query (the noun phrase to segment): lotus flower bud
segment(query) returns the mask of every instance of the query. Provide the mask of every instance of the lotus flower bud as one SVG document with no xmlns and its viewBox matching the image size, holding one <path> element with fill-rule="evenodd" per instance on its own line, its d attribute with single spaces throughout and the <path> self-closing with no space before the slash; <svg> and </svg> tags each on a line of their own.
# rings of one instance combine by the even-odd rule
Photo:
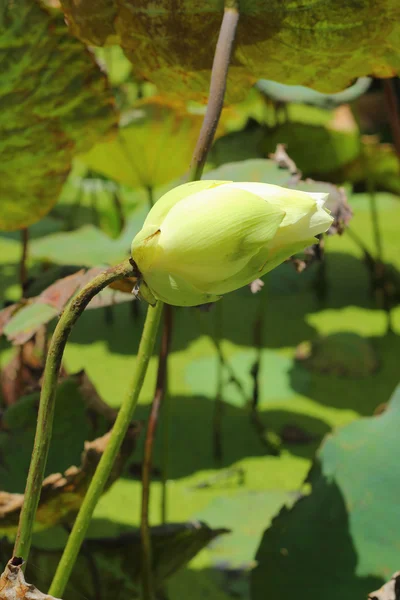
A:
<svg viewBox="0 0 400 600">
<path fill-rule="evenodd" d="M 226 181 L 199 181 L 181 185 L 162 196 L 149 212 L 142 229 L 135 237 L 132 244 L 132 256 L 141 274 L 139 294 L 151 302 L 153 297 L 175 306 L 194 306 L 218 300 L 222 295 L 246 285 L 270 271 L 292 255 L 315 243 L 315 236 L 327 231 L 333 220 L 323 205 L 328 194 L 303 192 L 263 183 L 238 183 Z"/>
</svg>

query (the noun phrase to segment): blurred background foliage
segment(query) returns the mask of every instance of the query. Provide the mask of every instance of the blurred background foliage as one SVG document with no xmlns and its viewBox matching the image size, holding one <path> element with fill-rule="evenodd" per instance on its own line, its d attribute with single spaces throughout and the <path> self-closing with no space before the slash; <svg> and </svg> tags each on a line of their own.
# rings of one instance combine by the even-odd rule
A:
<svg viewBox="0 0 400 600">
<path fill-rule="evenodd" d="M 399 568 L 396 530 L 400 515 L 397 474 L 399 393 L 385 406 L 398 384 L 400 343 L 399 162 L 391 133 L 395 117 L 385 102 L 385 82 L 363 76 L 343 92 L 347 72 L 332 69 L 331 81 L 317 87 L 330 94 L 296 85 L 315 82 L 302 72 L 280 79 L 293 86 L 248 76 L 239 103 L 226 103 L 203 177 L 264 182 L 330 190 L 334 205 L 339 191 L 346 194 L 353 217 L 342 235 L 324 237 L 324 261 L 315 260 L 300 274 L 289 261 L 269 274 L 257 295 L 246 288 L 229 295 L 209 311 L 175 308 L 167 401 L 156 440 L 150 512 L 153 526 L 161 524 L 162 473 L 167 475 L 167 522 L 173 525 L 153 529 L 156 579 L 168 599 L 200 598 L 260 600 L 269 593 L 282 598 L 364 598 Z M 125 48 L 129 61 L 118 44 L 88 48 L 71 36 L 57 11 L 25 3 L 25 11 L 7 32 L 11 42 L 19 31 L 30 32 L 34 55 L 9 44 L 18 60 L 6 64 L 10 89 L 1 96 L 6 109 L 0 118 L 2 134 L 0 233 L 0 355 L 1 377 L 0 420 L 0 491 L 0 556 L 6 563 L 15 526 L 9 508 L 24 490 L 47 340 L 59 311 L 82 282 L 79 278 L 62 282 L 49 294 L 48 286 L 83 269 L 115 264 L 128 256 L 131 239 L 140 228 L 149 208 L 164 192 L 184 181 L 205 110 L 201 99 L 209 73 L 192 69 L 186 88 L 200 94 L 170 94 L 167 63 L 144 81 L 135 67 L 135 49 Z M 82 316 L 66 348 L 48 476 L 80 464 L 85 441 L 94 441 L 107 431 L 127 389 L 147 307 L 121 291 L 111 292 Z M 154 392 L 157 356 L 153 356 L 136 415 L 143 430 L 122 462 L 118 478 L 103 497 L 96 510 L 88 541 L 65 598 L 114 598 L 117 585 L 120 600 L 138 595 L 137 574 L 130 568 L 137 552 L 144 429 Z M 64 544 L 72 507 L 62 493 L 56 503 L 44 506 L 28 580 L 45 589 Z M 101 36 L 114 41 L 112 30 L 86 36 L 85 23 L 69 13 L 74 5 L 65 0 L 66 11 L 84 42 L 101 45 Z M 274 151 L 282 143 L 296 167 L 283 169 Z M 362 76 L 373 72 L 371 55 L 368 62 L 354 74 Z M 33 124 L 31 113 L 40 108 L 45 118 Z M 387 19 L 395 10 L 388 0 L 382 13 Z M 398 104 L 398 81 L 393 79 L 391 89 Z M 84 387 L 76 374 L 83 371 L 90 385 Z M 278 72 L 267 63 L 263 76 Z M 101 2 L 101 10 L 112 10 L 112 3 Z M 275 25 L 282 41 L 289 34 Z M 233 64 L 232 79 L 243 71 Z M 57 88 L 61 59 L 63 83 Z"/>
</svg>

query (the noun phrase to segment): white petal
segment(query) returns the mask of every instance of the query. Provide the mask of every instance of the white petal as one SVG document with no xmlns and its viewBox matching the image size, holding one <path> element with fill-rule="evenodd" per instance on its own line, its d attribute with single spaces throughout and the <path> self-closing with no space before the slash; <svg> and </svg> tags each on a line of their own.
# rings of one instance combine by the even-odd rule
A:
<svg viewBox="0 0 400 600">
<path fill-rule="evenodd" d="M 315 199 L 319 208 L 323 208 L 329 196 L 329 193 L 328 193 L 309 192 L 308 194 Z"/>
</svg>

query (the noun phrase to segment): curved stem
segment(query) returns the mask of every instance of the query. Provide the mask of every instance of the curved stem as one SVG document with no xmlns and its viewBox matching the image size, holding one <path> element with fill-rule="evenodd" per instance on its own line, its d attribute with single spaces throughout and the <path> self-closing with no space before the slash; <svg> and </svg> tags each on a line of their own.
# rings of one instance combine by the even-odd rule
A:
<svg viewBox="0 0 400 600">
<path fill-rule="evenodd" d="M 158 329 L 159 322 L 163 307 L 163 303 L 159 301 L 154 307 L 149 306 L 138 350 L 133 378 L 129 391 L 122 404 L 112 430 L 109 441 L 90 484 L 73 527 L 57 569 L 48 594 L 57 597 L 62 596 L 77 558 L 95 508 L 103 491 L 116 458 L 133 416 L 144 380 L 150 358 L 152 354 Z"/>
<path fill-rule="evenodd" d="M 27 560 L 30 548 L 35 516 L 40 497 L 52 432 L 55 405 L 56 387 L 64 349 L 71 330 L 77 320 L 93 297 L 109 284 L 117 280 L 134 274 L 133 268 L 128 260 L 107 270 L 96 277 L 85 286 L 71 301 L 62 314 L 53 334 L 49 348 L 43 378 L 36 432 L 21 514 L 14 549 L 14 555 Z"/>
<path fill-rule="evenodd" d="M 237 3 L 232 0 L 225 3 L 225 9 L 218 40 L 216 47 L 212 69 L 211 76 L 208 105 L 199 136 L 192 159 L 189 181 L 194 181 L 200 179 L 208 153 L 211 147 L 222 109 L 224 100 L 229 65 L 232 54 L 239 14 Z"/>
</svg>

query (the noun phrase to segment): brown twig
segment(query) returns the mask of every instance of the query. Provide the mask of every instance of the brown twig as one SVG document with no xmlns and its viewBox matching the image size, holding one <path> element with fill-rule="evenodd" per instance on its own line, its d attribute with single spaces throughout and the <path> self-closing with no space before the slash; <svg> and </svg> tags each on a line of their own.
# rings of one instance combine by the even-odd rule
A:
<svg viewBox="0 0 400 600">
<path fill-rule="evenodd" d="M 218 124 L 223 105 L 226 87 L 227 77 L 231 57 L 233 49 L 237 25 L 239 20 L 239 13 L 237 2 L 229 1 L 225 3 L 225 7 L 224 14 L 216 47 L 211 75 L 209 94 L 209 99 L 206 112 L 196 146 L 193 154 L 190 171 L 190 181 L 194 181 L 200 179 L 208 153 L 211 147 Z"/>
<path fill-rule="evenodd" d="M 398 102 L 393 81 L 392 79 L 385 79 L 383 82 L 384 93 L 386 102 L 390 126 L 393 138 L 393 142 L 397 156 L 400 162 L 400 121 L 398 107 Z"/>
</svg>

